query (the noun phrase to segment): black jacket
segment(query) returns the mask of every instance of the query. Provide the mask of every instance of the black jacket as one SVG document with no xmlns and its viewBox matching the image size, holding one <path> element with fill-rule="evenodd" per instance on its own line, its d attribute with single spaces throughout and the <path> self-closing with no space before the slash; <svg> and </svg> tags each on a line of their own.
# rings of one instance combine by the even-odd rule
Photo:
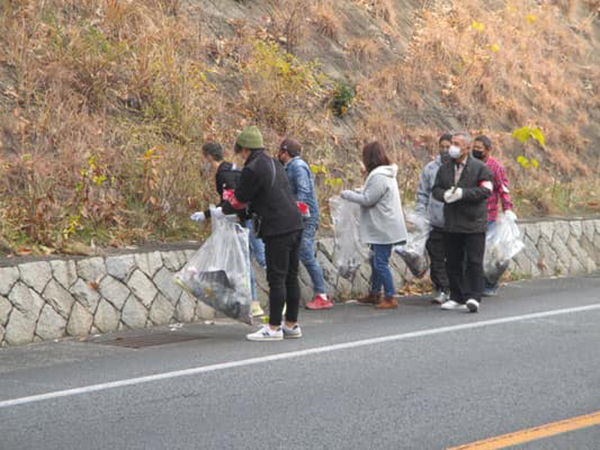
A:
<svg viewBox="0 0 600 450">
<path fill-rule="evenodd" d="M 234 189 L 238 187 L 240 182 L 241 174 L 241 170 L 231 162 L 227 162 L 225 161 L 220 164 L 217 170 L 216 177 L 216 189 L 222 201 L 223 201 L 223 193 L 224 189 Z"/>
<path fill-rule="evenodd" d="M 491 196 L 492 190 L 484 187 L 485 182 L 493 182 L 493 177 L 492 173 L 485 163 L 474 158 L 469 155 L 457 186 L 463 189 L 463 196 L 461 200 L 444 206 L 445 231 L 455 233 L 485 233 L 487 226 L 487 198 Z M 444 192 L 454 186 L 455 162 L 451 161 L 442 165 L 438 171 L 432 192 L 434 198 L 439 201 L 444 202 Z"/>
<path fill-rule="evenodd" d="M 233 163 L 224 161 L 219 166 L 215 176 L 216 190 L 219 195 L 220 200 L 217 206 L 221 208 L 224 204 L 223 193 L 225 189 L 234 189 L 239 186 L 241 177 L 241 170 Z M 236 211 L 242 221 L 246 220 L 249 216 L 246 210 Z M 204 211 L 205 216 L 209 218 L 211 214 L 210 208 Z"/>
<path fill-rule="evenodd" d="M 263 150 L 254 150 L 246 162 L 241 174 L 240 184 L 235 190 L 235 198 L 242 203 L 249 203 L 251 212 L 259 216 L 262 221 L 258 236 L 265 238 L 282 235 L 303 229 L 303 221 L 290 187 L 286 173 L 281 163 L 267 155 Z M 232 213 L 233 209 L 230 204 L 226 204 L 223 209 L 225 213 Z"/>
</svg>

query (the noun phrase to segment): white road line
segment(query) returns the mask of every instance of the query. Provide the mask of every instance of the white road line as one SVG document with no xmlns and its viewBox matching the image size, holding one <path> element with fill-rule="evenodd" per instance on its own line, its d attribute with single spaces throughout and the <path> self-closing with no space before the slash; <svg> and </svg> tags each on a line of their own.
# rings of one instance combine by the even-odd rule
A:
<svg viewBox="0 0 600 450">
<path fill-rule="evenodd" d="M 73 396 L 158 381 L 219 371 L 301 357 L 398 341 L 465 330 L 469 330 L 491 326 L 525 321 L 529 320 L 596 310 L 600 310 L 600 304 L 562 309 L 475 322 L 438 328 L 361 340 L 265 356 L 174 371 L 98 384 L 12 399 L 0 402 L 0 409 L 65 397 Z"/>
</svg>

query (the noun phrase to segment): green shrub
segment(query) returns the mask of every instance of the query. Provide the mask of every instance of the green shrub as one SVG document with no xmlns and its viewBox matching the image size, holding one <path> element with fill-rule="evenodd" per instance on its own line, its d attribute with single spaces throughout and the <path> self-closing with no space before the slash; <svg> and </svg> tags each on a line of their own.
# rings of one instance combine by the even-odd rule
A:
<svg viewBox="0 0 600 450">
<path fill-rule="evenodd" d="M 341 118 L 345 116 L 352 105 L 355 101 L 356 97 L 355 91 L 353 87 L 346 83 L 338 83 L 333 93 L 333 98 L 331 103 L 331 107 L 334 115 Z"/>
</svg>

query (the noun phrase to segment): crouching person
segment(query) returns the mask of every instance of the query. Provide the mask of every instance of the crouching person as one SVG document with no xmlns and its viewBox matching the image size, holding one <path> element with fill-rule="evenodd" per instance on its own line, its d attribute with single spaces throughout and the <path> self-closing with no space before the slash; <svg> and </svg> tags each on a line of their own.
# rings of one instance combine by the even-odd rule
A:
<svg viewBox="0 0 600 450">
<path fill-rule="evenodd" d="M 224 191 L 234 189 L 238 186 L 241 175 L 241 170 L 234 164 L 224 160 L 224 154 L 222 146 L 215 142 L 207 142 L 202 147 L 202 155 L 204 172 L 213 171 L 215 175 L 216 189 L 219 196 L 218 212 L 225 202 L 223 198 Z M 250 253 L 262 268 L 266 267 L 264 244 L 252 229 L 252 221 L 250 220 L 246 211 L 242 210 L 237 214 L 243 226 L 249 230 Z M 252 313 L 253 317 L 262 316 L 264 313 L 258 300 L 256 285 L 256 279 L 254 271 L 251 267 Z M 198 211 L 191 215 L 190 218 L 195 221 L 201 223 L 210 218 L 211 213 L 210 208 L 202 212 Z"/>
<path fill-rule="evenodd" d="M 224 212 L 230 213 L 248 206 L 256 218 L 254 229 L 265 243 L 266 265 L 270 306 L 269 324 L 261 327 L 257 332 L 247 335 L 247 339 L 253 341 L 272 341 L 287 338 L 300 338 L 302 334 L 298 321 L 300 290 L 298 278 L 299 256 L 303 227 L 302 218 L 290 188 L 285 171 L 281 164 L 265 152 L 261 133 L 255 125 L 247 128 L 237 137 L 234 151 L 245 159 L 239 185 L 233 192 L 228 191 L 225 196 L 227 202 L 223 208 Z M 282 315 L 284 306 L 286 304 L 286 315 L 284 323 Z"/>
<path fill-rule="evenodd" d="M 382 145 L 378 142 L 372 142 L 364 147 L 362 154 L 362 160 L 368 174 L 364 187 L 360 192 L 346 190 L 341 193 L 342 198 L 360 204 L 360 234 L 362 242 L 369 245 L 371 249 L 371 264 L 372 272 L 370 294 L 358 301 L 364 304 L 374 304 L 377 309 L 393 309 L 397 307 L 393 277 L 390 269 L 389 262 L 393 245 L 407 242 L 407 234 L 396 177 L 398 169 L 395 164 L 391 164 Z M 385 297 L 381 301 L 381 291 L 383 287 Z"/>
</svg>

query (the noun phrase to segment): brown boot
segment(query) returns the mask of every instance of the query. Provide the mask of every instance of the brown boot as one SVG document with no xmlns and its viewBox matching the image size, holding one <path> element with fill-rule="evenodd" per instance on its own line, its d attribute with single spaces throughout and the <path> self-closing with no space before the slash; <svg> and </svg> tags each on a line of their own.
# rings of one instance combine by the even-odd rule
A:
<svg viewBox="0 0 600 450">
<path fill-rule="evenodd" d="M 386 309 L 396 309 L 397 307 L 397 300 L 393 297 L 386 297 L 386 298 L 374 307 L 377 309 L 383 310 Z"/>
<path fill-rule="evenodd" d="M 358 299 L 358 303 L 361 304 L 371 304 L 376 305 L 380 303 L 382 298 L 381 293 L 377 293 L 377 294 L 373 293 L 369 293 L 369 294 L 363 297 Z"/>
</svg>

